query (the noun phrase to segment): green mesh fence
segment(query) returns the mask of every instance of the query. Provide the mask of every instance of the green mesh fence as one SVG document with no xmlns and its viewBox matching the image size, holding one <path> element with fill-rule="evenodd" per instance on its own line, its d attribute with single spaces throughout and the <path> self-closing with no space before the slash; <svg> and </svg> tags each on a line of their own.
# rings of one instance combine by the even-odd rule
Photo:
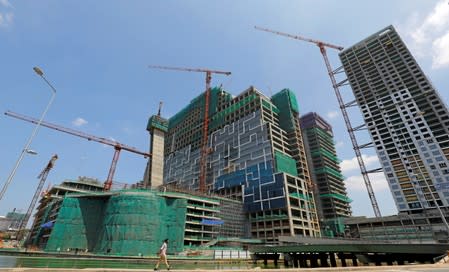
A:
<svg viewBox="0 0 449 272">
<path fill-rule="evenodd" d="M 162 131 L 167 132 L 168 130 L 168 120 L 165 119 L 157 115 L 154 115 L 150 117 L 147 125 L 147 130 L 150 131 L 154 128 L 160 129 Z"/>
<path fill-rule="evenodd" d="M 278 151 L 275 151 L 275 155 L 276 167 L 277 172 L 284 172 L 290 174 L 294 176 L 298 176 L 298 174 L 296 166 L 296 161 L 292 158 Z"/>
<path fill-rule="evenodd" d="M 294 117 L 298 114 L 299 110 L 297 102 L 296 97 L 293 92 L 288 89 L 284 89 L 271 97 L 271 100 L 278 110 L 280 108 L 280 112 L 278 114 L 281 128 L 289 132 L 295 130 L 295 121 Z"/>
<path fill-rule="evenodd" d="M 180 123 L 183 122 L 190 112 L 196 108 L 200 108 L 202 113 L 203 112 L 204 104 L 204 93 L 202 93 L 202 94 L 193 99 L 188 105 L 169 119 L 168 127 L 169 129 L 173 128 Z"/>
<path fill-rule="evenodd" d="M 187 200 L 161 197 L 152 192 L 123 191 L 115 195 L 109 196 L 105 195 L 74 197 L 65 197 L 57 220 L 45 251 L 65 251 L 72 249 L 87 250 L 94 253 L 129 256 L 144 255 L 152 255 L 156 254 L 163 240 L 167 238 L 170 240 L 168 252 L 175 253 L 183 250 L 184 230 Z"/>
<path fill-rule="evenodd" d="M 324 130 L 320 128 L 316 127 L 312 128 L 308 128 L 307 131 L 307 132 L 311 131 L 312 133 L 317 134 L 324 138 L 324 140 L 328 141 L 330 143 L 334 143 L 334 141 L 333 137 Z"/>
<path fill-rule="evenodd" d="M 341 201 L 349 203 L 353 201 L 348 197 L 346 195 L 338 194 L 332 193 L 334 194 L 321 194 L 320 197 L 323 198 L 333 198 L 341 200 Z"/>
<path fill-rule="evenodd" d="M 212 116 L 211 120 L 211 124 L 210 126 L 212 130 L 214 129 L 225 122 L 226 116 L 227 116 L 237 111 L 249 104 L 255 100 L 261 98 L 256 94 L 254 93 L 237 102 L 231 105 L 223 110 L 218 112 Z"/>
<path fill-rule="evenodd" d="M 327 166 L 323 167 L 314 169 L 316 174 L 320 174 L 324 173 L 329 174 L 337 178 L 344 180 L 345 178 L 342 174 L 334 169 L 331 168 Z"/>
<path fill-rule="evenodd" d="M 324 228 L 324 232 L 325 236 L 330 237 L 335 237 L 336 235 L 341 236 L 345 231 L 344 217 L 336 217 L 338 218 L 329 219 L 325 219 L 322 226 Z"/>
<path fill-rule="evenodd" d="M 300 193 L 294 192 L 295 193 L 290 193 L 289 196 L 299 198 L 306 200 L 310 200 L 311 199 L 310 197 Z"/>
<path fill-rule="evenodd" d="M 103 211 L 106 204 L 100 199 L 83 199 L 70 197 L 66 197 L 63 202 L 59 212 L 58 217 L 53 229 L 49 240 L 46 247 L 46 251 L 67 251 L 71 249 L 79 249 L 93 251 L 96 244 L 96 237 L 98 234 L 98 230 L 100 227 L 100 219 L 103 218 Z"/>
<path fill-rule="evenodd" d="M 279 114 L 280 111 L 275 105 L 268 101 L 264 99 L 261 99 L 262 103 L 262 106 L 266 108 L 271 111 L 275 112 L 275 113 Z"/>
<path fill-rule="evenodd" d="M 314 157 L 324 156 L 333 161 L 337 163 L 339 163 L 342 161 L 332 153 L 322 148 L 317 148 L 319 149 L 315 149 L 311 150 L 311 156 Z"/>
<path fill-rule="evenodd" d="M 200 112 L 202 119 L 204 115 L 205 97 L 205 93 L 203 92 L 198 96 L 191 100 L 189 104 L 169 119 L 168 126 L 169 130 L 182 122 L 188 117 L 190 112 L 198 107 L 202 111 Z M 224 101 L 229 101 L 233 98 L 231 95 L 219 87 L 215 87 L 210 89 L 209 110 L 209 116 L 214 115 L 217 111 L 218 101 L 220 98 Z"/>
<path fill-rule="evenodd" d="M 36 245 L 38 245 L 39 239 L 41 236 L 43 230 L 42 225 L 43 224 L 48 222 L 49 220 L 49 216 L 50 212 L 55 204 L 56 200 L 52 200 L 47 206 L 44 211 L 44 213 L 42 217 L 42 223 L 39 227 L 36 234 L 34 238 L 31 242 L 31 244 Z"/>
<path fill-rule="evenodd" d="M 299 113 L 299 107 L 297 101 L 296 96 L 293 91 L 290 91 L 292 90 L 285 88 L 287 89 L 284 89 L 272 96 L 272 102 L 274 98 L 274 100 L 281 99 L 287 99 L 287 101 L 284 101 L 284 103 L 288 103 L 289 106 L 294 112 Z"/>
</svg>

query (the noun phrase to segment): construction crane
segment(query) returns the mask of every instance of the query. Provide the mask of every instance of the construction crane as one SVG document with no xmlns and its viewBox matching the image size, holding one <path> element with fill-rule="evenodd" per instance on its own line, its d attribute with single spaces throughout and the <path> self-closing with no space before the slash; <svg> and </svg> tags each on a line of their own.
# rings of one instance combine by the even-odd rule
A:
<svg viewBox="0 0 449 272">
<path fill-rule="evenodd" d="M 206 190 L 206 159 L 208 151 L 207 144 L 208 135 L 209 115 L 209 109 L 210 87 L 211 79 L 213 74 L 222 74 L 227 76 L 231 75 L 231 72 L 197 68 L 191 68 L 173 67 L 163 66 L 149 65 L 149 68 L 161 69 L 182 71 L 191 72 L 199 72 L 206 73 L 206 77 L 205 104 L 203 126 L 202 137 L 200 159 L 200 167 L 199 186 L 199 190 L 204 193 Z"/>
<path fill-rule="evenodd" d="M 140 151 L 133 147 L 108 139 L 101 137 L 90 135 L 86 133 L 63 127 L 58 125 L 52 124 L 44 121 L 39 125 L 49 128 L 62 132 L 83 138 L 88 140 L 93 141 L 114 147 L 115 150 L 110 168 L 107 179 L 104 184 L 104 190 L 108 192 L 111 188 L 114 174 L 121 150 L 123 150 L 138 154 L 143 156 L 146 158 L 151 156 L 151 154 L 146 152 Z M 5 115 L 36 124 L 38 121 L 37 119 L 16 113 L 10 111 L 6 111 Z"/>
<path fill-rule="evenodd" d="M 52 156 L 52 157 L 45 168 L 43 170 L 38 176 L 40 180 L 37 188 L 31 202 L 25 215 L 22 219 L 20 223 L 16 234 L 17 240 L 20 240 L 19 236 L 28 223 L 30 217 L 35 205 L 38 198 L 41 193 L 43 187 L 50 171 L 53 167 L 55 163 L 55 162 L 58 158 L 57 154 L 56 154 Z"/>
<path fill-rule="evenodd" d="M 381 217 L 381 215 L 373 189 L 368 175 L 369 171 L 367 171 L 360 151 L 360 147 L 357 142 L 354 132 L 356 130 L 352 126 L 347 112 L 345 103 L 343 101 L 335 76 L 336 72 L 332 69 L 327 55 L 326 48 L 327 47 L 340 51 L 344 49 L 342 46 L 339 46 L 313 39 L 306 38 L 301 36 L 293 35 L 281 32 L 255 26 L 255 29 L 276 34 L 278 35 L 312 43 L 318 46 L 322 55 L 334 90 L 342 113 L 343 115 L 347 130 L 349 134 L 353 148 L 356 154 L 357 159 L 369 196 L 376 217 Z"/>
<path fill-rule="evenodd" d="M 163 103 L 161 100 L 159 103 L 158 113 L 157 116 L 161 117 L 161 111 Z"/>
</svg>

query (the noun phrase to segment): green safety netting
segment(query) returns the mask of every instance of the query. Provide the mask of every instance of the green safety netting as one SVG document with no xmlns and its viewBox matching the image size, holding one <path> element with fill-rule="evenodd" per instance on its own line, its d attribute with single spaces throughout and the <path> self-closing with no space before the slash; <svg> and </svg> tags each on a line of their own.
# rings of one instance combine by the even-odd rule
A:
<svg viewBox="0 0 449 272">
<path fill-rule="evenodd" d="M 212 116 L 211 121 L 210 127 L 212 130 L 221 125 L 225 123 L 226 117 L 227 116 L 239 110 L 254 101 L 261 98 L 258 95 L 254 93 L 250 95 L 235 103 L 216 113 Z"/>
<path fill-rule="evenodd" d="M 348 197 L 345 195 L 333 193 L 328 193 L 330 194 L 321 194 L 320 197 L 325 198 L 333 198 L 341 200 L 341 201 L 349 203 L 353 201 Z"/>
<path fill-rule="evenodd" d="M 299 109 L 295 94 L 291 90 L 287 89 L 283 89 L 283 90 L 277 93 L 271 97 L 271 100 L 278 110 L 280 109 L 279 115 L 280 127 L 288 132 L 294 131 L 295 127 L 295 121 L 294 117 L 299 113 Z"/>
<path fill-rule="evenodd" d="M 190 101 L 189 105 L 188 105 L 169 119 L 168 126 L 169 129 L 173 128 L 177 125 L 184 121 L 189 115 L 188 114 L 195 109 L 200 109 L 201 115 L 201 120 L 197 121 L 202 121 L 204 114 L 205 98 L 205 94 L 204 92 L 199 95 Z M 218 100 L 221 99 L 225 101 L 229 101 L 232 99 L 232 95 L 228 93 L 219 87 L 215 87 L 210 89 L 209 108 L 209 116 L 213 115 L 217 112 Z"/>
<path fill-rule="evenodd" d="M 279 172 L 284 172 L 294 176 L 298 176 L 297 168 L 296 165 L 296 161 L 292 158 L 291 157 L 276 150 L 275 153 L 276 171 Z"/>
<path fill-rule="evenodd" d="M 37 233 L 31 242 L 31 244 L 36 245 L 38 245 L 39 239 L 41 236 L 43 230 L 42 225 L 43 224 L 49 222 L 49 217 L 50 213 L 53 209 L 54 205 L 56 204 L 56 200 L 54 200 L 50 202 L 45 209 L 40 223 L 42 224 L 38 227 Z"/>
<path fill-rule="evenodd" d="M 156 254 L 162 242 L 166 238 L 170 239 L 169 253 L 181 252 L 183 248 L 184 230 L 187 201 L 183 199 L 166 198 L 158 196 L 153 192 L 144 192 L 124 191 L 114 195 L 107 195 L 67 197 L 64 200 L 54 227 L 46 247 L 45 251 L 64 251 L 76 249 L 101 254 L 106 254 L 130 256 L 141 255 L 152 255 Z"/>
<path fill-rule="evenodd" d="M 339 179 L 344 180 L 345 178 L 340 172 L 327 166 L 323 166 L 325 167 L 316 168 L 315 171 L 316 174 L 323 174 L 323 173 L 331 175 Z"/>
<path fill-rule="evenodd" d="M 332 161 L 337 162 L 335 163 L 339 163 L 342 161 L 332 153 L 329 151 L 323 148 L 318 148 L 316 149 L 312 149 L 311 152 L 311 156 L 315 158 L 315 157 L 319 157 L 322 156 L 326 157 Z"/>
<path fill-rule="evenodd" d="M 325 219 L 322 225 L 323 230 L 323 234 L 328 237 L 334 237 L 337 235 L 341 236 L 345 231 L 345 226 L 344 221 L 346 217 L 336 217 L 338 218 L 329 219 Z"/>
<path fill-rule="evenodd" d="M 169 131 L 168 130 L 168 120 L 161 117 L 157 115 L 154 115 L 150 117 L 147 125 L 147 130 L 150 131 L 154 128 L 157 128 L 165 132 Z"/>
</svg>

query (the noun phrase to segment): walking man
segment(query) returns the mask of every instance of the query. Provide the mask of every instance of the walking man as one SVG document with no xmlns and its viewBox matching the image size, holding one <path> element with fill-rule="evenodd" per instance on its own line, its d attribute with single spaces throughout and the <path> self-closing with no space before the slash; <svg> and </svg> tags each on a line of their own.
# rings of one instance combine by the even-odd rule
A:
<svg viewBox="0 0 449 272">
<path fill-rule="evenodd" d="M 154 269 L 155 271 L 160 269 L 158 269 L 161 260 L 163 263 L 164 261 L 168 271 L 169 269 L 170 271 L 170 267 L 168 263 L 166 254 L 167 250 L 168 244 L 169 239 L 165 239 L 159 250 L 159 259 Z"/>
</svg>

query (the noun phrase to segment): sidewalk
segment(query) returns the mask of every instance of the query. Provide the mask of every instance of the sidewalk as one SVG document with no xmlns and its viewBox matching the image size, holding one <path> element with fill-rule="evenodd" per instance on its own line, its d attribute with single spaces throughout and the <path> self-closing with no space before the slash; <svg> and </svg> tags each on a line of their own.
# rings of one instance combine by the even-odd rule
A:
<svg viewBox="0 0 449 272">
<path fill-rule="evenodd" d="M 256 271 L 271 272 L 281 272 L 285 271 L 298 272 L 337 271 L 339 272 L 348 271 L 360 272 L 365 271 L 384 271 L 389 272 L 404 271 L 437 272 L 449 271 L 449 263 L 444 263 L 442 264 L 407 265 L 401 266 L 370 266 L 348 267 L 313 268 L 302 268 L 280 269 L 263 269 L 259 267 L 250 269 L 238 269 L 232 270 L 228 269 L 222 270 L 209 270 L 205 269 L 185 270 L 177 270 L 175 266 L 171 271 L 182 272 L 189 272 L 193 271 L 198 272 L 214 272 L 218 271 L 227 272 L 252 272 Z M 134 272 L 153 271 L 151 267 L 147 270 L 141 269 L 109 269 L 97 268 L 75 269 L 40 268 L 0 268 L 0 272 L 6 271 L 23 272 L 21 271 L 32 272 L 48 271 L 63 272 L 74 272 L 78 271 L 91 272 Z M 166 271 L 163 267 L 160 271 Z"/>
</svg>

